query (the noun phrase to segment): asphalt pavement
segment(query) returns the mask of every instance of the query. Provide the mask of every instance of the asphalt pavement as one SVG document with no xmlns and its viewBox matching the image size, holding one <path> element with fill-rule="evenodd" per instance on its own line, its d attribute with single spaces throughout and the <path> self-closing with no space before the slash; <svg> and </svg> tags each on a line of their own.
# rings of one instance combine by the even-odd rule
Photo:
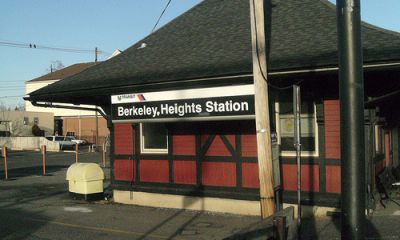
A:
<svg viewBox="0 0 400 240">
<path fill-rule="evenodd" d="M 71 198 L 68 192 L 68 184 L 65 179 L 67 169 L 75 160 L 75 153 L 71 152 L 47 153 L 47 175 L 42 177 L 41 158 L 40 152 L 10 152 L 8 157 L 9 167 L 9 180 L 0 180 L 0 239 L 138 239 L 263 239 L 267 239 L 272 233 L 271 219 L 262 220 L 258 217 L 254 217 L 183 210 L 144 207 L 118 204 L 104 200 L 88 202 Z M 366 239 L 400 239 L 400 206 L 393 202 L 388 201 L 384 209 L 381 205 L 368 220 L 366 227 L 368 235 Z M 315 219 L 304 219 L 300 239 L 340 239 L 340 219 L 326 217 Z M 80 152 L 78 161 L 101 163 L 101 153 Z M 104 186 L 108 186 L 109 172 L 108 160 L 104 169 L 107 178 Z M 0 179 L 4 179 L 4 164 L 0 164 Z"/>
<path fill-rule="evenodd" d="M 10 152 L 8 156 L 9 168 L 9 181 L 0 180 L 0 239 L 139 239 L 209 239 L 240 238 L 243 229 L 256 231 L 255 236 L 262 237 L 267 229 L 269 222 L 253 217 L 171 209 L 155 208 L 119 204 L 104 200 L 93 202 L 72 199 L 68 192 L 68 184 L 65 179 L 67 169 L 75 160 L 75 153 L 71 152 L 47 153 L 47 175 L 42 177 L 41 156 L 40 152 Z M 101 163 L 101 153 L 89 153 L 81 152 L 79 156 L 79 162 L 90 162 Z M 109 175 L 108 160 L 105 169 L 106 177 L 105 188 L 108 183 Z M 4 167 L 0 166 L 0 178 L 4 179 Z M 265 229 L 259 232 L 260 228 Z"/>
</svg>

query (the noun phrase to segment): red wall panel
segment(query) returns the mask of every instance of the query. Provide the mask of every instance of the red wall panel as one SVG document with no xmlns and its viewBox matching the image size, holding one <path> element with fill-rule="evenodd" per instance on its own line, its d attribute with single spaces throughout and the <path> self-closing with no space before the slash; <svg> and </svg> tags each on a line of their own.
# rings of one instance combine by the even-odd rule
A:
<svg viewBox="0 0 400 240">
<path fill-rule="evenodd" d="M 133 181 L 135 178 L 135 173 L 136 171 L 135 164 L 136 166 L 135 161 L 131 160 L 114 160 L 114 176 L 115 180 L 120 181 Z"/>
<path fill-rule="evenodd" d="M 169 165 L 167 160 L 141 160 L 139 165 L 140 169 L 140 180 L 144 182 L 151 182 L 168 183 L 169 181 Z"/>
<path fill-rule="evenodd" d="M 243 187 L 250 188 L 259 188 L 259 179 L 258 164 L 256 163 L 242 163 L 242 183 Z"/>
<path fill-rule="evenodd" d="M 226 146 L 219 135 L 217 135 L 214 139 L 207 151 L 205 155 L 206 156 L 232 156 L 232 155 Z"/>
<path fill-rule="evenodd" d="M 324 103 L 325 130 L 325 157 L 329 159 L 340 159 L 340 105 L 339 100 L 325 100 Z"/>
<path fill-rule="evenodd" d="M 306 165 L 302 164 L 301 167 L 301 187 L 302 191 L 306 191 L 317 192 L 319 191 L 320 178 L 319 177 L 319 165 Z M 297 165 L 289 164 L 282 164 L 282 172 L 283 186 L 284 190 L 295 191 L 297 190 Z"/>
<path fill-rule="evenodd" d="M 195 135 L 174 135 L 173 138 L 173 154 L 176 155 L 194 155 L 196 154 L 196 150 Z"/>
<path fill-rule="evenodd" d="M 340 193 L 341 191 L 341 178 L 340 173 L 341 175 L 340 166 L 326 166 L 326 191 L 330 193 Z"/>
<path fill-rule="evenodd" d="M 242 152 L 242 156 L 247 157 L 257 157 L 257 142 L 256 135 L 254 134 L 243 134 L 241 137 Z"/>
<path fill-rule="evenodd" d="M 120 155 L 130 155 L 134 154 L 134 129 L 133 129 L 131 124 L 115 124 L 114 127 L 114 150 L 115 154 Z"/>
<path fill-rule="evenodd" d="M 234 149 L 236 149 L 236 145 L 235 142 L 236 136 L 233 134 L 227 134 L 223 135 L 225 136 L 230 144 L 233 148 Z M 240 131 L 238 128 L 238 132 Z"/>
<path fill-rule="evenodd" d="M 326 191 L 332 193 L 341 193 L 341 171 L 340 166 L 326 166 Z"/>
<path fill-rule="evenodd" d="M 202 181 L 203 185 L 216 186 L 236 187 L 236 165 L 235 163 L 227 162 L 203 162 L 202 165 Z"/>
<path fill-rule="evenodd" d="M 174 178 L 174 183 L 181 184 L 196 184 L 197 180 L 196 166 L 196 162 L 194 161 L 180 161 L 176 160 L 173 162 Z"/>
</svg>

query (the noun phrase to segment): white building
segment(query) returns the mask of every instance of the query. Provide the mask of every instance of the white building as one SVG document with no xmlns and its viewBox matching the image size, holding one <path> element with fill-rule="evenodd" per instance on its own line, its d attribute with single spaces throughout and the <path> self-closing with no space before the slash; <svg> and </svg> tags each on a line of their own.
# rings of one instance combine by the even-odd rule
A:
<svg viewBox="0 0 400 240">
<path fill-rule="evenodd" d="M 65 135 L 69 134 L 77 136 L 79 138 L 85 139 L 93 143 L 101 143 L 104 138 L 108 135 L 108 131 L 105 119 L 98 115 L 98 124 L 96 129 L 96 111 L 78 110 L 63 108 L 49 108 L 33 106 L 30 101 L 25 101 L 25 107 L 26 111 L 33 112 L 39 112 L 54 113 L 54 134 Z M 69 76 L 76 74 L 86 69 L 99 63 L 100 62 L 89 62 L 87 63 L 81 63 L 75 64 L 39 77 L 26 82 L 25 83 L 25 93 L 28 94 L 34 91 L 49 85 Z M 79 107 L 95 108 L 95 106 L 89 105 L 79 105 Z M 71 104 L 60 104 L 58 105 L 75 106 Z"/>
</svg>

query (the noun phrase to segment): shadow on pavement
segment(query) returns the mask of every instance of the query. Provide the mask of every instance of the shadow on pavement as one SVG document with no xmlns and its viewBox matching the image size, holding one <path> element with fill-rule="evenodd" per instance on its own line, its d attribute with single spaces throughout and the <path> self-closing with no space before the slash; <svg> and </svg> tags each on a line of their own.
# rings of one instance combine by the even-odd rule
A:
<svg viewBox="0 0 400 240">
<path fill-rule="evenodd" d="M 338 217 L 334 217 L 322 220 L 314 218 L 309 218 L 305 219 L 302 223 L 300 234 L 300 239 L 319 239 L 323 240 L 328 239 L 341 239 L 341 220 L 339 215 Z M 382 239 L 380 233 L 371 221 L 371 220 L 367 219 L 364 226 L 365 230 L 365 238 L 373 240 L 374 239 Z"/>
<path fill-rule="evenodd" d="M 162 227 L 170 222 L 171 222 L 186 211 L 185 208 L 189 208 L 193 203 L 190 201 L 184 201 L 183 206 L 184 209 L 180 210 L 157 225 L 145 233 L 139 238 L 137 239 L 142 240 L 148 239 L 147 238 L 147 237 Z M 166 239 L 172 239 L 179 235 L 180 235 L 186 231 L 186 227 L 187 227 L 197 219 L 201 215 L 201 211 L 192 217 L 180 226 L 179 229 Z M 190 235 L 194 235 L 198 234 L 194 231 L 190 231 L 190 230 L 186 232 L 189 232 L 193 233 Z M 204 210 L 204 203 L 202 206 L 202 210 Z M 193 191 L 196 192 L 197 194 L 197 191 Z"/>
<path fill-rule="evenodd" d="M 0 239 L 34 239 L 38 238 L 34 234 L 38 229 L 47 224 L 45 223 L 51 220 L 39 213 L 32 212 L 28 212 L 22 209 L 18 208 L 8 208 L 0 207 L 1 216 L 0 219 Z M 31 221 L 30 218 L 44 220 L 42 221 Z"/>
<path fill-rule="evenodd" d="M 42 227 L 52 220 L 36 209 L 24 209 L 23 204 L 39 200 L 43 200 L 61 194 L 65 194 L 65 191 L 56 191 L 60 186 L 55 186 L 51 185 L 47 186 L 31 184 L 24 185 L 12 185 L 8 186 L 0 185 L 0 192 L 4 194 L 0 194 L 0 239 L 39 239 L 39 237 L 34 234 Z"/>
<path fill-rule="evenodd" d="M 17 178 L 31 176 L 41 176 L 43 172 L 42 167 L 43 166 L 31 166 L 33 167 L 29 167 L 13 168 L 8 170 L 8 177 L 12 179 Z M 52 175 L 52 174 L 61 170 L 69 167 L 69 165 L 59 165 L 53 166 L 55 165 L 51 166 L 47 166 L 46 169 L 46 176 Z M 5 178 L 5 174 L 3 169 L 0 172 L 0 178 L 3 179 Z"/>
<path fill-rule="evenodd" d="M 271 225 L 271 227 L 259 229 L 252 230 L 241 233 L 238 233 L 226 238 L 223 239 L 225 240 L 249 240 L 264 239 L 262 240 L 269 239 L 273 239 L 272 236 L 273 228 Z"/>
</svg>

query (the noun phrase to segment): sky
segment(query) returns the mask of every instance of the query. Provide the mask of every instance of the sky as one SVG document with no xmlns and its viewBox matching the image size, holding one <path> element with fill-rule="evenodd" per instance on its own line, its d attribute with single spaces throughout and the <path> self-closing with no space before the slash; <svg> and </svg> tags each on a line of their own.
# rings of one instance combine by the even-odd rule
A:
<svg viewBox="0 0 400 240">
<path fill-rule="evenodd" d="M 94 50 L 97 46 L 102 52 L 99 56 L 99 60 L 106 60 L 115 49 L 124 50 L 149 34 L 165 6 L 169 0 L 42 0 L 38 1 L 30 0 L 0 0 L 0 43 L 8 42 L 20 44 L 34 44 L 49 47 L 85 50 L 77 53 L 29 48 L 11 47 L 0 45 L 0 104 L 6 105 L 12 108 L 23 103 L 23 97 L 25 93 L 24 83 L 27 81 L 49 73 L 50 64 L 58 61 L 67 66 L 77 63 L 94 61 Z M 363 21 L 394 31 L 400 32 L 400 0 L 361 0 L 361 16 Z M 200 2 L 202 0 L 172 0 L 168 8 L 164 14 L 157 28 L 177 17 Z M 329 0 L 335 4 L 335 0 Z"/>
</svg>

